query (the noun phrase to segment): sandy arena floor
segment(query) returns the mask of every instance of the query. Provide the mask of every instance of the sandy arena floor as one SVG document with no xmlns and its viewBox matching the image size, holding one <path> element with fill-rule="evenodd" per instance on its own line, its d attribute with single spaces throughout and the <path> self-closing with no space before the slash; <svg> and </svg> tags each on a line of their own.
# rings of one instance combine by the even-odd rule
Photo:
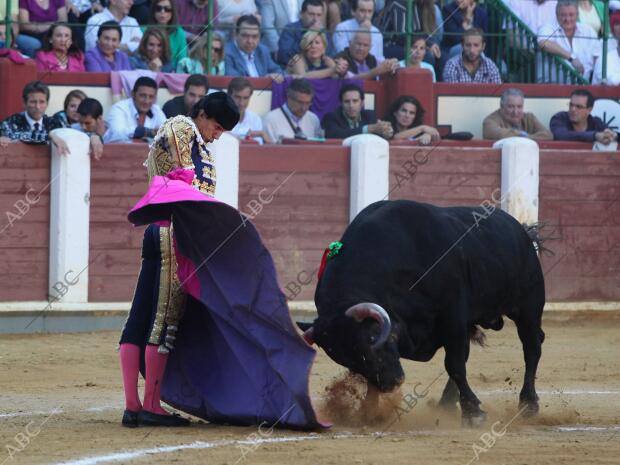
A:
<svg viewBox="0 0 620 465">
<path fill-rule="evenodd" d="M 116 348 L 117 333 L 14 335 L 0 337 L 0 464 L 68 464 L 79 465 L 131 463 L 142 464 L 281 464 L 470 465 L 509 465 L 620 464 L 620 320 L 611 318 L 562 321 L 555 319 L 544 324 L 546 335 L 537 386 L 541 401 L 541 414 L 533 420 L 518 416 L 517 399 L 522 380 L 523 364 L 521 347 L 511 322 L 500 333 L 488 332 L 489 348 L 473 347 L 468 368 L 470 384 L 483 402 L 483 408 L 490 414 L 487 423 L 479 429 L 463 429 L 458 415 L 448 415 L 433 408 L 448 377 L 443 371 L 443 352 L 428 363 L 405 362 L 407 381 L 401 393 L 411 399 L 415 383 L 419 394 L 439 375 L 424 398 L 420 397 L 413 409 L 401 401 L 399 409 L 383 405 L 384 421 L 362 419 L 364 412 L 323 412 L 339 420 L 331 430 L 319 434 L 274 430 L 258 435 L 257 428 L 221 427 L 198 422 L 188 429 L 140 428 L 131 431 L 120 426 L 123 403 Z M 310 388 L 317 405 L 326 410 L 326 387 L 345 373 L 320 351 L 314 369 Z"/>
</svg>

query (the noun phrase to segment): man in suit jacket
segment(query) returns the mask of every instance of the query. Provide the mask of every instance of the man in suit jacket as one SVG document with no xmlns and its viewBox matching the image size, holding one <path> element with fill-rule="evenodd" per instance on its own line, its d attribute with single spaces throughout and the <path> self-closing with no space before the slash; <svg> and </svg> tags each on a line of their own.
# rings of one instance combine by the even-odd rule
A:
<svg viewBox="0 0 620 465">
<path fill-rule="evenodd" d="M 302 0 L 261 0 L 259 7 L 262 19 L 263 35 L 263 41 L 271 53 L 277 54 L 280 31 L 282 31 L 287 24 L 300 20 L 300 13 L 302 4 Z"/>
<path fill-rule="evenodd" d="M 322 124 L 326 138 L 339 138 L 343 139 L 352 136 L 360 134 L 375 134 L 387 138 L 391 137 L 392 133 L 392 128 L 389 122 L 378 120 L 374 111 L 363 109 L 364 97 L 364 93 L 361 88 L 354 84 L 347 84 L 341 88 L 339 96 L 341 105 L 336 111 L 326 114 L 323 119 Z"/>
<path fill-rule="evenodd" d="M 259 43 L 260 39 L 260 24 L 255 16 L 251 15 L 243 15 L 236 21 L 235 42 L 228 42 L 225 47 L 225 75 L 232 76 L 261 77 L 264 76 L 272 77 L 276 82 L 281 82 L 283 79 L 281 68 L 273 61 L 267 48 Z"/>
</svg>

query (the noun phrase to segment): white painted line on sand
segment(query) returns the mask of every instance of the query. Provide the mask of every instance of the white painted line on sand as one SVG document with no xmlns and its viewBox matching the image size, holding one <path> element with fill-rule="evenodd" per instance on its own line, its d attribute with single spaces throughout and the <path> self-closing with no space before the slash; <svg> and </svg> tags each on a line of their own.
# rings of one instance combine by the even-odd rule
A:
<svg viewBox="0 0 620 465">
<path fill-rule="evenodd" d="M 368 437 L 373 435 L 355 435 L 351 433 L 340 433 L 333 435 L 320 435 L 316 433 L 309 433 L 308 435 L 300 436 L 288 436 L 250 440 L 221 440 L 209 442 L 197 441 L 193 443 L 168 446 L 139 449 L 131 451 L 117 452 L 96 456 L 87 457 L 79 459 L 56 463 L 53 465 L 95 465 L 105 463 L 123 461 L 134 459 L 148 455 L 169 453 L 184 450 L 197 450 L 224 447 L 233 445 L 258 447 L 260 445 L 267 444 L 293 442 L 297 442 L 320 439 L 343 439 Z"/>
</svg>

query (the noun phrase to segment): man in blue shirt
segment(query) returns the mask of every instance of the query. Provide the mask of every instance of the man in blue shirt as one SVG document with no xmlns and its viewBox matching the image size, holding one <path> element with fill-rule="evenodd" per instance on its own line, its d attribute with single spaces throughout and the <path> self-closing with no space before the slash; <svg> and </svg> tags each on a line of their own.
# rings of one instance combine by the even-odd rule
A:
<svg viewBox="0 0 620 465">
<path fill-rule="evenodd" d="M 618 139 L 617 133 L 608 128 L 606 124 L 599 118 L 591 115 L 592 110 L 594 103 L 594 97 L 587 89 L 577 89 L 571 93 L 568 112 L 558 112 L 550 119 L 550 128 L 555 140 L 561 140 L 591 142 L 599 142 L 606 145 Z"/>
<path fill-rule="evenodd" d="M 266 77 L 270 77 L 277 82 L 281 82 L 283 80 L 281 68 L 273 61 L 267 48 L 259 43 L 260 39 L 260 24 L 255 16 L 251 15 L 244 15 L 237 20 L 235 34 L 235 41 L 227 43 L 225 47 L 225 71 L 227 76 Z"/>
</svg>

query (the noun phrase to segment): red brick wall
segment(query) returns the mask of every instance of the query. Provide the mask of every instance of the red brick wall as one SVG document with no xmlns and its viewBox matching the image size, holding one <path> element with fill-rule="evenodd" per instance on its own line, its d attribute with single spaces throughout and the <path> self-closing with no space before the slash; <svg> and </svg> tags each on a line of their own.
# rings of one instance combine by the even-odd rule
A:
<svg viewBox="0 0 620 465">
<path fill-rule="evenodd" d="M 19 143 L 11 143 L 8 148 L 0 148 L 0 274 L 2 281 L 0 288 L 0 301 L 23 301 L 46 300 L 48 291 L 49 249 L 50 149 L 46 146 L 38 146 Z"/>
<path fill-rule="evenodd" d="M 556 255 L 543 258 L 548 300 L 559 301 L 616 301 L 620 300 L 620 161 L 617 153 L 600 153 L 573 151 L 542 150 L 541 154 L 540 175 L 540 207 L 539 218 L 555 228 L 554 235 L 559 239 L 548 242 L 548 246 Z"/>
<path fill-rule="evenodd" d="M 283 182 L 282 186 L 273 197 L 273 202 L 263 205 L 262 211 L 256 215 L 254 222 L 266 245 L 273 255 L 281 286 L 288 296 L 297 300 L 312 300 L 316 282 L 316 272 L 324 250 L 330 242 L 338 240 L 348 223 L 349 213 L 349 149 L 337 146 L 298 146 L 242 146 L 240 158 L 240 179 L 239 208 L 245 212 L 251 212 L 251 205 L 255 205 L 260 191 L 264 189 L 262 197 L 266 198 Z"/>
</svg>

